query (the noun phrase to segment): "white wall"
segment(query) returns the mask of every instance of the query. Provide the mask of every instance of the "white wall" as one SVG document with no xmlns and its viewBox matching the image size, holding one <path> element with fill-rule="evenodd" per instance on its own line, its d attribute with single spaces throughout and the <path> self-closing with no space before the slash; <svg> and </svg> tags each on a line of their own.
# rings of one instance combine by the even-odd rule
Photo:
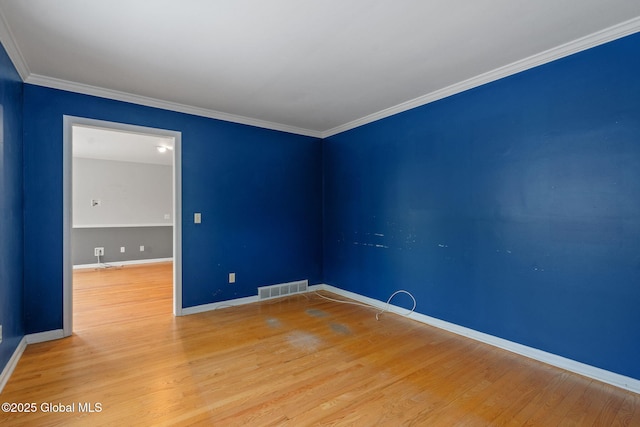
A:
<svg viewBox="0 0 640 427">
<path fill-rule="evenodd" d="M 172 224 L 172 218 L 164 218 L 172 213 L 172 166 L 81 158 L 73 158 L 73 227 L 90 227 L 134 225 L 138 226 Z M 99 206 L 92 206 L 92 200 L 100 200 Z"/>
</svg>

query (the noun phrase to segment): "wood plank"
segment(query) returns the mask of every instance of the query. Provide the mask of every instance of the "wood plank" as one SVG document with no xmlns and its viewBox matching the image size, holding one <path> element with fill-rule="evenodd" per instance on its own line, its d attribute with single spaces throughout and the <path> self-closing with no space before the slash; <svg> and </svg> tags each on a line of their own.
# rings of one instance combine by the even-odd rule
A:
<svg viewBox="0 0 640 427">
<path fill-rule="evenodd" d="M 0 424 L 5 425 L 245 425 L 531 425 L 640 425 L 640 396 L 541 363 L 392 314 L 386 314 L 377 322 L 374 309 L 327 301 L 312 293 L 176 318 L 172 316 L 171 263 L 74 272 L 74 336 L 56 341 L 29 345 L 2 394 L 2 402 L 33 402 L 39 407 L 36 413 L 0 413 Z M 73 413 L 42 412 L 48 403 L 74 405 Z M 100 413 L 80 412 L 79 403 L 102 404 Z"/>
<path fill-rule="evenodd" d="M 632 394 L 627 394 L 624 399 L 615 417 L 610 425 L 613 427 L 628 426 L 640 426 L 640 395 Z"/>
</svg>

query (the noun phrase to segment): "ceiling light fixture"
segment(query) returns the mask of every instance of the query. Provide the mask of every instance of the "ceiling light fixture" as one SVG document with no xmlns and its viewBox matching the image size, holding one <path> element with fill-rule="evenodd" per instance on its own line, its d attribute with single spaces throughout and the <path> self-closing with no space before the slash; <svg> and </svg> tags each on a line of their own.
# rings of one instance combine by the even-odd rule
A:
<svg viewBox="0 0 640 427">
<path fill-rule="evenodd" d="M 166 150 L 173 150 L 173 147 L 170 146 L 160 145 L 156 147 L 159 153 L 164 153 L 168 151 Z"/>
</svg>

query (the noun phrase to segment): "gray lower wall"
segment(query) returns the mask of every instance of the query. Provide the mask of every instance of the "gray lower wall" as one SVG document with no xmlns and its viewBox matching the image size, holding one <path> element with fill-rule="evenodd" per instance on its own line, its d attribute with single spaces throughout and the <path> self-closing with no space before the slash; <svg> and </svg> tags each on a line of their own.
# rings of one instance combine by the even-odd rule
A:
<svg viewBox="0 0 640 427">
<path fill-rule="evenodd" d="M 173 226 L 151 226 L 149 227 L 117 227 L 95 228 L 73 228 L 72 233 L 72 257 L 73 265 L 96 264 L 98 259 L 94 256 L 94 247 L 105 247 L 105 256 L 100 260 L 104 263 L 164 258 L 171 258 L 173 254 Z M 120 247 L 125 247 L 125 253 L 120 252 Z M 144 251 L 140 252 L 140 246 L 144 246 Z"/>
</svg>

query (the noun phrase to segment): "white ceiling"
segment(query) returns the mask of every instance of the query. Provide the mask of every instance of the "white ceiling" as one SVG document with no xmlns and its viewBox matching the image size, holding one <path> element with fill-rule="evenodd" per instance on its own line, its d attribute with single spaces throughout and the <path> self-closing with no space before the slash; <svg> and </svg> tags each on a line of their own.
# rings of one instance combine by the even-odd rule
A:
<svg viewBox="0 0 640 427">
<path fill-rule="evenodd" d="M 25 82 L 44 85 L 308 135 L 327 136 L 551 60 L 640 30 L 640 1 L 634 0 L 273 0 L 0 0 L 0 38 Z"/>
<path fill-rule="evenodd" d="M 173 165 L 173 156 L 174 138 L 136 133 L 86 126 L 72 126 L 72 137 L 73 157 L 142 163 L 165 165 Z M 158 150 L 160 146 L 168 148 L 163 153 Z"/>
</svg>

